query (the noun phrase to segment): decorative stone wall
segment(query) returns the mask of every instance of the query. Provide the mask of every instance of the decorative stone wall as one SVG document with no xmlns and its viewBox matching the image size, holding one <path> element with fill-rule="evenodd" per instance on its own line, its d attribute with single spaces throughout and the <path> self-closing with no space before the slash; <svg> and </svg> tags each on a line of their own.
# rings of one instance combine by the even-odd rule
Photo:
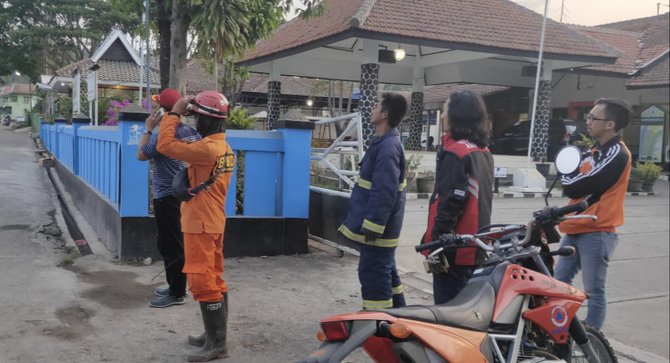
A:
<svg viewBox="0 0 670 363">
<path fill-rule="evenodd" d="M 373 63 L 361 64 L 361 74 L 360 91 L 359 110 L 361 114 L 363 139 L 366 146 L 369 144 L 369 140 L 374 136 L 374 126 L 370 123 L 372 111 L 377 101 L 377 96 L 379 72 L 379 64 Z"/>
<path fill-rule="evenodd" d="M 276 121 L 278 121 L 280 114 L 281 92 L 281 82 L 277 81 L 268 81 L 267 110 L 267 120 L 268 130 L 274 129 L 274 125 Z"/>
<path fill-rule="evenodd" d="M 408 118 L 410 129 L 410 133 L 408 142 L 406 146 L 407 150 L 421 150 L 422 148 L 421 144 L 422 124 L 423 105 L 424 93 L 422 92 L 411 92 L 411 100 Z"/>
<path fill-rule="evenodd" d="M 541 80 L 539 86 L 536 110 L 536 117 L 531 148 L 531 155 L 535 161 L 546 161 L 549 139 L 549 124 L 551 116 L 551 81 Z"/>
</svg>

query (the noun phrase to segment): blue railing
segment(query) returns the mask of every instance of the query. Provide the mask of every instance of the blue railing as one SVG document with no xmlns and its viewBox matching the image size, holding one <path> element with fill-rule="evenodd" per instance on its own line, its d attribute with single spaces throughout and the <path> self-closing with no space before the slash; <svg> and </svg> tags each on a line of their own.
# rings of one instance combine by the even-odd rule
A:
<svg viewBox="0 0 670 363">
<path fill-rule="evenodd" d="M 149 163 L 136 160 L 137 145 L 143 132 L 143 121 L 121 121 L 119 126 L 88 126 L 88 119 L 74 119 L 72 126 L 61 123 L 41 125 L 40 133 L 45 147 L 57 158 L 59 162 L 89 185 L 114 207 L 122 217 L 140 217 L 149 215 Z M 309 198 L 309 177 L 311 128 L 286 128 L 271 131 L 256 131 L 228 130 L 226 137 L 237 156 L 244 152 L 244 187 L 243 210 L 239 217 L 265 217 L 308 218 Z M 238 173 L 237 166 L 232 176 L 225 207 L 228 217 L 236 216 L 236 194 Z"/>
<path fill-rule="evenodd" d="M 77 146 L 78 150 L 77 171 L 79 176 L 114 205 L 118 208 L 120 204 L 119 189 L 120 162 L 121 158 L 120 151 L 120 130 L 121 126 L 84 126 L 79 129 L 77 135 Z"/>
</svg>

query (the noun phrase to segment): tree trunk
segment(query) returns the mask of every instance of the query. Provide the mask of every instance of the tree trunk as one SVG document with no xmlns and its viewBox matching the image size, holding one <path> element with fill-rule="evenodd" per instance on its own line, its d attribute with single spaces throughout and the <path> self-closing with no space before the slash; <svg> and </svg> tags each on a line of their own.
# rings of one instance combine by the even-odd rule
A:
<svg viewBox="0 0 670 363">
<path fill-rule="evenodd" d="M 173 0 L 172 13 L 170 52 L 169 87 L 176 89 L 182 93 L 186 93 L 185 81 L 183 77 L 185 69 L 187 56 L 187 34 L 191 19 L 189 12 L 188 0 Z"/>
<path fill-rule="evenodd" d="M 170 18 L 171 10 L 165 0 L 157 0 L 158 9 L 156 18 L 158 27 L 159 39 L 159 61 L 160 75 L 161 89 L 169 88 L 170 75 L 169 71 L 170 67 L 171 27 L 171 23 Z"/>
</svg>

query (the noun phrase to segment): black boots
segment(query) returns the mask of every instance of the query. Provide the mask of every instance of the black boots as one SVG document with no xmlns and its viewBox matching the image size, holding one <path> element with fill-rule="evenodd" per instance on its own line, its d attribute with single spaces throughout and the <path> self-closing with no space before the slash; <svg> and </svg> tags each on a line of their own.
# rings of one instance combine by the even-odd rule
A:
<svg viewBox="0 0 670 363">
<path fill-rule="evenodd" d="M 197 336 L 189 335 L 187 339 L 188 343 L 191 345 L 198 347 L 202 347 L 205 345 L 206 341 L 206 334 L 204 331 L 201 335 Z M 224 293 L 224 298 L 223 303 L 226 314 L 226 318 L 227 318 L 228 308 L 228 293 Z"/>
<path fill-rule="evenodd" d="M 227 338 L 227 296 L 224 294 L 224 300 L 220 302 L 210 303 L 200 302 L 201 312 L 205 329 L 205 333 L 200 337 L 195 337 L 189 336 L 188 340 L 190 344 L 203 347 L 196 353 L 187 357 L 189 362 L 204 362 L 220 358 L 224 358 L 228 357 L 226 340 Z"/>
</svg>

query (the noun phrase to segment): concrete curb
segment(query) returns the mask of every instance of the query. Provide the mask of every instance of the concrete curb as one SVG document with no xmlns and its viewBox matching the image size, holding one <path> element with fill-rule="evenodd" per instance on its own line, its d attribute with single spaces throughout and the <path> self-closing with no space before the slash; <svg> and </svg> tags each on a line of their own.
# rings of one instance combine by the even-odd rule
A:
<svg viewBox="0 0 670 363">
<path fill-rule="evenodd" d="M 669 359 L 641 349 L 627 345 L 624 343 L 608 338 L 608 340 L 618 356 L 625 358 L 634 362 L 653 363 L 665 363 L 669 362 Z"/>
<path fill-rule="evenodd" d="M 97 234 L 83 216 L 81 212 L 73 201 L 70 194 L 62 183 L 57 172 L 52 168 L 52 176 L 57 186 L 61 193 L 61 197 L 63 201 L 67 206 L 77 226 L 84 236 L 94 255 L 100 255 L 108 259 L 111 259 L 111 255 L 99 238 Z M 62 226 L 66 226 L 64 222 Z"/>
<path fill-rule="evenodd" d="M 493 196 L 494 199 L 527 198 L 544 198 L 545 194 L 544 192 L 503 192 L 499 193 L 494 193 Z M 406 193 L 406 200 L 423 199 L 430 199 L 430 193 Z M 629 196 L 654 196 L 658 194 L 655 192 L 627 192 L 626 195 Z M 550 198 L 561 198 L 562 194 L 560 190 L 556 192 L 552 192 Z"/>
</svg>

